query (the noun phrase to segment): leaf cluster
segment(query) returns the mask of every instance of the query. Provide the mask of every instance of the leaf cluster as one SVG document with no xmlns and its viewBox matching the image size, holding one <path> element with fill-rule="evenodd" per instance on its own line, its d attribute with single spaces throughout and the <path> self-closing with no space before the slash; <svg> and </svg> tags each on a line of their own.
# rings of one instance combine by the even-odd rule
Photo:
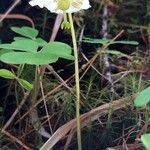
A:
<svg viewBox="0 0 150 150">
<path fill-rule="evenodd" d="M 14 41 L 12 43 L 6 44 L 0 44 L 0 48 L 2 49 L 0 52 L 0 60 L 5 63 L 12 64 L 25 64 L 38 65 L 42 65 L 56 62 L 59 59 L 57 58 L 62 58 L 70 60 L 73 60 L 74 58 L 71 54 L 71 47 L 68 45 L 64 43 L 58 42 L 47 42 L 41 38 L 37 38 L 38 32 L 37 30 L 29 27 L 23 26 L 25 27 L 18 28 L 20 27 L 12 27 L 11 29 L 16 33 L 22 36 L 20 37 L 14 37 Z"/>
</svg>

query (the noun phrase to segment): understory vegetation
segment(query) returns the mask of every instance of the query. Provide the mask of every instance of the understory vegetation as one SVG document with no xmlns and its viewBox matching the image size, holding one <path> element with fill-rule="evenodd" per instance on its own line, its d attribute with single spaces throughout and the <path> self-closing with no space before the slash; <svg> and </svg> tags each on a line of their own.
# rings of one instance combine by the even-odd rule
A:
<svg viewBox="0 0 150 150">
<path fill-rule="evenodd" d="M 150 150 L 150 109 L 149 105 L 150 97 L 150 0 L 90 0 L 91 8 L 79 11 L 72 14 L 73 24 L 71 22 L 71 14 L 68 16 L 69 20 L 69 25 L 64 21 L 62 26 L 62 16 L 51 12 L 45 8 L 31 7 L 26 0 L 22 0 L 13 7 L 14 1 L 6 1 L 0 0 L 0 132 L 0 149 L 5 150 L 18 150 L 22 149 L 31 150 L 46 150 L 50 149 L 59 150 L 76 150 L 82 148 L 84 150 L 139 150 L 146 149 Z M 75 54 L 78 51 L 78 68 L 76 67 Z M 76 43 L 73 37 L 73 29 L 75 29 Z M 80 89 L 76 88 L 79 81 Z M 75 52 L 75 44 L 77 44 L 77 51 Z M 81 140 L 80 135 L 79 128 L 81 128 Z"/>
</svg>

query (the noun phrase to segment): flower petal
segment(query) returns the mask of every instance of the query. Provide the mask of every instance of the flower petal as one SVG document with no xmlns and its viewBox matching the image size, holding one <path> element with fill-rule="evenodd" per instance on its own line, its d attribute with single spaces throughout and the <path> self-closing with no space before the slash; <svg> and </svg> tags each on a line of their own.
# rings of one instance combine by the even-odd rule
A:
<svg viewBox="0 0 150 150">
<path fill-rule="evenodd" d="M 51 3 L 51 0 L 32 0 L 28 3 L 32 6 L 36 6 L 37 5 L 41 8 L 45 7 L 45 5 L 49 5 L 47 4 Z"/>
<path fill-rule="evenodd" d="M 72 4 L 66 12 L 69 13 L 73 13 L 79 11 L 83 9 L 87 9 L 91 7 L 90 2 L 89 4 L 89 0 L 83 0 L 82 3 L 82 4 L 79 8 L 75 7 L 74 7 Z M 75 2 L 76 2 L 76 0 L 72 1 Z"/>
<path fill-rule="evenodd" d="M 60 14 L 58 13 L 63 13 L 63 11 L 59 9 L 57 9 L 58 5 L 57 6 L 57 1 L 55 0 L 32 0 L 28 3 L 32 6 L 36 6 L 37 5 L 41 8 L 45 7 L 52 12 L 56 13 Z M 70 0 L 72 4 L 70 6 L 68 10 L 65 11 L 68 13 L 73 13 L 79 11 L 83 9 L 87 9 L 91 7 L 90 2 L 89 4 L 89 0 L 82 0 L 82 2 L 81 7 L 80 4 L 77 0 Z M 79 4 L 79 6 L 75 7 L 73 4 L 73 3 L 77 3 L 78 6 Z"/>
</svg>

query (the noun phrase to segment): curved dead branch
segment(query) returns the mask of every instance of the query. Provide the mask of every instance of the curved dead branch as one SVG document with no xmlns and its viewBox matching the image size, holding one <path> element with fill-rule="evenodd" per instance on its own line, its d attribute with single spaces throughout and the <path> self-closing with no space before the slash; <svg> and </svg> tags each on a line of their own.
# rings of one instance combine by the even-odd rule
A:
<svg viewBox="0 0 150 150">
<path fill-rule="evenodd" d="M 122 99 L 113 101 L 113 102 L 102 105 L 86 113 L 81 115 L 80 119 L 81 125 L 82 128 L 87 125 L 90 121 L 93 121 L 97 119 L 101 116 L 108 113 L 108 112 L 111 106 L 111 109 L 112 107 L 114 111 L 118 110 L 127 106 L 128 105 L 130 105 L 130 102 L 127 100 L 130 98 L 124 98 Z M 68 132 L 72 130 L 76 130 L 76 119 L 74 119 L 70 121 L 56 130 L 55 132 L 47 141 L 41 148 L 40 150 L 49 150 L 59 141 L 68 134 Z"/>
</svg>

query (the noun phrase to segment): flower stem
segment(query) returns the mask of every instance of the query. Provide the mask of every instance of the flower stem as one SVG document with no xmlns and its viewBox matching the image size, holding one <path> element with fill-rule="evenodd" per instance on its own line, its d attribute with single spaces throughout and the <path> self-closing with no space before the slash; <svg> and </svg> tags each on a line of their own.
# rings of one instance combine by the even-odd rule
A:
<svg viewBox="0 0 150 150">
<path fill-rule="evenodd" d="M 81 150 L 82 148 L 81 139 L 81 135 L 80 120 L 80 91 L 79 76 L 79 72 L 78 57 L 78 52 L 76 39 L 74 26 L 73 23 L 72 14 L 69 13 L 68 16 L 69 14 L 69 19 L 71 30 L 72 39 L 74 52 L 75 62 L 75 75 L 76 91 L 76 110 L 77 126 L 77 136 L 78 146 L 78 150 Z"/>
</svg>

